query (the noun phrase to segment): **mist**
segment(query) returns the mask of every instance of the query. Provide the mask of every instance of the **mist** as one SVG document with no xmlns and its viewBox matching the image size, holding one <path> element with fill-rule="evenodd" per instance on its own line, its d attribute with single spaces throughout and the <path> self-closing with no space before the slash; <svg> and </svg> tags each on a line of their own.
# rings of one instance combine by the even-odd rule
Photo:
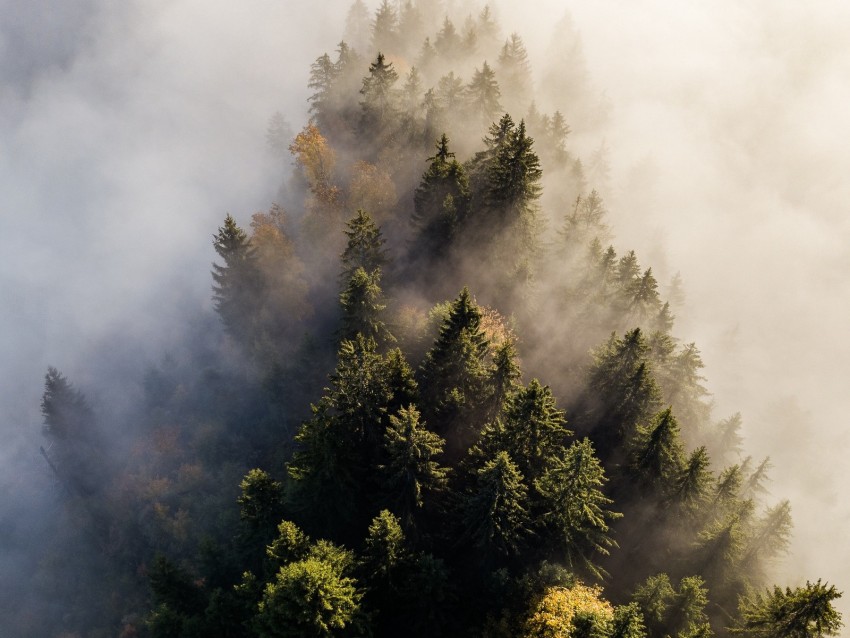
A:
<svg viewBox="0 0 850 638">
<path fill-rule="evenodd" d="M 820 577 L 845 590 L 850 582 L 850 551 L 839 540 L 850 522 L 850 506 L 841 497 L 850 475 L 842 454 L 849 441 L 843 422 L 850 410 L 843 381 L 850 376 L 850 338 L 843 326 L 850 294 L 849 204 L 850 56 L 844 41 L 850 25 L 850 10 L 836 1 L 805 8 L 766 2 L 677 5 L 604 1 L 495 6 L 500 21 L 521 33 L 539 70 L 552 46 L 552 24 L 568 14 L 578 39 L 591 91 L 608 109 L 591 127 L 575 124 L 570 142 L 584 156 L 604 142 L 610 149 L 610 177 L 604 190 L 617 252 L 634 248 L 663 284 L 680 272 L 688 298 L 674 329 L 681 341 L 698 343 L 718 417 L 743 412 L 746 453 L 773 458 L 772 497 L 791 499 L 795 523 L 793 548 L 777 581 L 789 585 Z M 222 3 L 143 1 L 120 4 L 81 0 L 56 8 L 44 1 L 21 6 L 1 2 L 0 51 L 0 205 L 2 216 L 0 291 L 2 437 L 3 533 L 11 574 L 29 549 L 22 545 L 44 511 L 31 505 L 52 483 L 41 456 L 39 400 L 46 366 L 56 365 L 107 414 L 118 414 L 132 398 L 132 378 L 180 342 L 194 320 L 210 314 L 211 235 L 228 211 L 243 222 L 275 201 L 285 166 L 267 151 L 265 137 L 269 117 L 279 110 L 297 132 L 306 120 L 309 64 L 338 41 L 349 2 L 312 3 L 253 0 L 235 7 Z M 561 109 L 570 121 L 570 103 L 545 105 Z"/>
</svg>

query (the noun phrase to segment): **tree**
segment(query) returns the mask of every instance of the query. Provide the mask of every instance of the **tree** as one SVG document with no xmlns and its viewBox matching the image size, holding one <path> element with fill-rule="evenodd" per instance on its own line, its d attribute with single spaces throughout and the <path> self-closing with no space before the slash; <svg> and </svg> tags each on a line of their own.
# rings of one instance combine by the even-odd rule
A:
<svg viewBox="0 0 850 638">
<path fill-rule="evenodd" d="M 648 347 L 640 329 L 636 328 L 620 338 L 613 335 L 606 344 L 594 352 L 588 383 L 590 410 L 590 425 L 594 441 L 599 448 L 602 459 L 608 459 L 632 437 L 638 425 L 647 421 L 660 405 L 660 391 L 654 379 L 647 359 Z"/>
<path fill-rule="evenodd" d="M 562 458 L 553 457 L 542 476 L 534 485 L 542 500 L 543 519 L 549 544 L 560 554 L 571 569 L 585 572 L 597 578 L 603 576 L 604 570 L 597 564 L 598 556 L 608 555 L 610 548 L 618 546 L 609 535 L 610 523 L 623 516 L 606 508 L 614 502 L 605 496 L 601 490 L 607 479 L 588 439 L 573 443 Z"/>
<path fill-rule="evenodd" d="M 265 586 L 256 622 L 259 635 L 265 638 L 300 638 L 304 636 L 314 636 L 318 638 L 330 638 L 341 635 L 342 631 L 356 623 L 362 595 L 357 589 L 355 579 L 345 576 L 335 565 L 325 560 L 311 557 L 281 567 L 274 580 Z"/>
<path fill-rule="evenodd" d="M 611 604 L 601 597 L 602 591 L 600 587 L 591 587 L 578 583 L 571 587 L 550 587 L 540 599 L 534 603 L 530 614 L 525 622 L 521 636 L 525 638 L 563 638 L 608 637 L 609 624 L 614 618 L 614 610 Z"/>
<path fill-rule="evenodd" d="M 341 256 L 342 268 L 341 278 L 349 279 L 357 269 L 363 269 L 367 274 L 386 267 L 389 260 L 384 246 L 386 242 L 382 234 L 381 228 L 375 223 L 369 213 L 359 208 L 354 217 L 347 222 L 344 232 L 347 238 L 347 245 Z"/>
<path fill-rule="evenodd" d="M 372 51 L 395 53 L 399 47 L 399 18 L 398 13 L 393 5 L 387 0 L 382 0 L 382 2 L 376 11 L 374 19 L 372 22 L 372 37 L 371 41 Z"/>
<path fill-rule="evenodd" d="M 417 230 L 413 251 L 415 255 L 429 262 L 444 257 L 451 249 L 458 227 L 465 219 L 469 203 L 469 192 L 468 179 L 462 166 L 456 161 L 454 153 L 449 150 L 449 139 L 444 133 L 436 145 L 437 153 L 432 157 L 428 158 L 429 164 L 414 194 L 414 213 L 411 219 Z"/>
<path fill-rule="evenodd" d="M 362 112 L 361 121 L 361 130 L 364 140 L 371 140 L 373 148 L 390 142 L 393 136 L 396 113 L 396 99 L 394 86 L 398 79 L 398 75 L 392 64 L 387 62 L 383 53 L 379 52 L 375 61 L 369 66 L 369 73 L 363 80 L 360 92 L 362 96 L 361 105 Z"/>
<path fill-rule="evenodd" d="M 241 495 L 237 498 L 240 508 L 240 518 L 260 545 L 265 545 L 271 538 L 282 514 L 283 492 L 283 487 L 281 483 L 273 479 L 267 472 L 256 468 L 249 471 L 240 483 Z"/>
<path fill-rule="evenodd" d="M 360 266 L 352 274 L 340 295 L 340 302 L 342 309 L 342 318 L 341 339 L 346 340 L 353 340 L 359 334 L 372 339 L 381 344 L 391 343 L 395 341 L 382 318 L 386 306 L 383 302 L 383 295 L 380 285 L 381 272 L 379 268 L 369 273 Z"/>
<path fill-rule="evenodd" d="M 108 467 L 103 450 L 103 442 L 96 423 L 95 415 L 83 393 L 78 390 L 55 367 L 48 367 L 40 406 L 43 419 L 43 434 L 51 441 L 50 456 L 42 447 L 41 452 L 67 490 L 74 496 L 89 496 L 103 489 Z"/>
<path fill-rule="evenodd" d="M 447 441 L 447 455 L 451 462 L 457 460 L 474 439 L 483 424 L 481 410 L 487 373 L 483 362 L 489 343 L 480 330 L 481 311 L 472 299 L 468 289 L 464 288 L 458 297 L 451 305 L 448 316 L 440 327 L 439 335 L 420 367 L 420 385 L 425 419 L 437 433 Z"/>
<path fill-rule="evenodd" d="M 504 96 L 511 98 L 506 105 L 507 111 L 524 112 L 529 103 L 532 85 L 531 80 L 531 66 L 528 58 L 528 54 L 521 37 L 516 33 L 512 33 L 503 46 L 499 55 L 497 68 L 501 84 L 504 90 Z"/>
<path fill-rule="evenodd" d="M 740 619 L 737 625 L 730 629 L 731 633 L 756 638 L 812 638 L 831 635 L 837 635 L 843 625 L 840 612 L 835 609 L 832 602 L 843 595 L 833 586 L 822 584 L 820 579 L 815 583 L 807 582 L 805 586 L 792 589 L 788 587 L 783 591 L 780 587 L 774 586 L 773 591 L 768 590 L 742 600 L 739 612 Z"/>
<path fill-rule="evenodd" d="M 236 223 L 233 217 L 228 214 L 214 239 L 213 245 L 216 252 L 223 261 L 225 265 L 213 264 L 213 296 L 215 307 L 228 333 L 238 342 L 244 345 L 249 344 L 254 334 L 254 323 L 261 296 L 261 280 L 255 250 L 250 244 L 246 233 Z"/>
<path fill-rule="evenodd" d="M 678 424 L 669 407 L 658 414 L 650 424 L 638 427 L 635 441 L 632 446 L 630 462 L 630 471 L 640 484 L 663 499 L 673 493 L 684 469 L 684 451 L 679 436 Z"/>
<path fill-rule="evenodd" d="M 480 70 L 476 69 L 469 84 L 466 88 L 466 99 L 474 118 L 484 125 L 491 122 L 502 109 L 500 101 L 501 95 L 495 72 L 485 61 Z"/>
<path fill-rule="evenodd" d="M 425 494 L 438 492 L 446 486 L 447 471 L 434 459 L 442 453 L 444 442 L 442 438 L 426 429 L 419 421 L 419 412 L 412 406 L 400 408 L 398 414 L 389 416 L 389 426 L 384 434 L 384 445 L 387 461 L 380 469 L 383 476 L 382 484 L 386 500 L 399 515 L 407 530 L 412 530 L 415 514 L 425 506 Z"/>
<path fill-rule="evenodd" d="M 530 531 L 531 524 L 528 511 L 528 491 L 520 471 L 507 452 L 500 452 L 476 471 L 474 485 L 464 499 L 460 513 L 462 530 L 461 537 L 482 552 L 486 558 L 515 555 L 519 552 Z"/>
<path fill-rule="evenodd" d="M 541 385 L 537 379 L 533 379 L 527 387 L 517 390 L 508 400 L 501 418 L 503 433 L 504 449 L 509 453 L 521 472 L 531 483 L 539 477 L 551 458 L 561 455 L 567 446 L 567 438 L 573 434 L 566 426 L 564 412 L 556 407 L 550 387 Z"/>
</svg>

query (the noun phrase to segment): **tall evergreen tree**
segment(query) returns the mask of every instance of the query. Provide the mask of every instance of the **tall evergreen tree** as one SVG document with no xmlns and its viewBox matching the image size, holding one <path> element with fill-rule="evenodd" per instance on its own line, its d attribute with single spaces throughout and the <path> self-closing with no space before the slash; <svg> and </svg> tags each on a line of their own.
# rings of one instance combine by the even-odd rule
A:
<svg viewBox="0 0 850 638">
<path fill-rule="evenodd" d="M 389 263 L 387 251 L 384 247 L 386 241 L 383 236 L 380 228 L 366 211 L 358 209 L 356 215 L 347 222 L 344 232 L 347 238 L 346 248 L 341 256 L 343 279 L 348 279 L 359 269 L 363 269 L 367 274 L 383 268 Z"/>
<path fill-rule="evenodd" d="M 261 279 L 257 265 L 255 252 L 249 241 L 246 233 L 236 223 L 233 217 L 228 214 L 214 239 L 213 245 L 216 252 L 223 261 L 223 265 L 213 264 L 212 276 L 214 281 L 213 294 L 216 309 L 227 331 L 236 341 L 245 345 L 249 344 L 253 335 L 254 324 L 261 294 Z"/>
<path fill-rule="evenodd" d="M 530 522 L 527 503 L 528 491 L 521 473 L 506 451 L 499 453 L 477 470 L 473 487 L 463 500 L 460 513 L 462 530 L 461 539 L 469 542 L 481 552 L 485 558 L 490 559 L 501 556 L 510 556 L 518 553 L 530 532 Z"/>
<path fill-rule="evenodd" d="M 427 159 L 430 163 L 421 181 L 414 194 L 414 211 L 412 221 L 417 230 L 413 249 L 414 255 L 429 262 L 442 257 L 448 253 L 453 243 L 458 228 L 465 218 L 469 203 L 469 191 L 468 180 L 463 167 L 456 161 L 454 153 L 449 150 L 449 139 L 444 133 L 436 145 L 436 155 Z"/>
<path fill-rule="evenodd" d="M 479 123 L 485 125 L 491 122 L 502 109 L 500 101 L 501 95 L 495 72 L 485 61 L 480 70 L 476 69 L 469 84 L 466 88 L 466 98 L 474 120 Z"/>
<path fill-rule="evenodd" d="M 447 441 L 447 455 L 450 460 L 457 460 L 465 449 L 474 441 L 478 431 L 483 424 L 481 411 L 486 377 L 484 359 L 488 346 L 488 341 L 481 331 L 481 312 L 465 287 L 450 308 L 449 315 L 440 327 L 439 336 L 420 367 L 420 381 L 423 409 L 426 422 Z"/>
<path fill-rule="evenodd" d="M 422 510 L 425 504 L 425 494 L 436 494 L 446 486 L 447 471 L 439 465 L 435 458 L 442 454 L 444 442 L 439 436 L 429 431 L 419 420 L 419 412 L 412 406 L 400 409 L 397 415 L 390 415 L 389 425 L 384 435 L 384 448 L 387 461 L 381 468 L 383 478 L 381 482 L 387 503 L 400 518 L 407 530 L 413 530 L 415 515 Z"/>
<path fill-rule="evenodd" d="M 574 442 L 563 457 L 553 457 L 541 478 L 535 482 L 535 488 L 541 498 L 547 543 L 571 569 L 600 578 L 604 573 L 598 561 L 618 545 L 609 535 L 611 522 L 621 517 L 619 513 L 606 509 L 614 502 L 603 494 L 602 489 L 607 480 L 589 439 Z"/>
</svg>

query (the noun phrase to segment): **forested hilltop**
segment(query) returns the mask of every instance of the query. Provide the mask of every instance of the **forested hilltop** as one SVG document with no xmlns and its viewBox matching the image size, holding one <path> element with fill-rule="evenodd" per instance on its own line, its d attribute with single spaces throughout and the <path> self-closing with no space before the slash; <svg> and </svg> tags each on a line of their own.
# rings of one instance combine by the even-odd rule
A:
<svg viewBox="0 0 850 638">
<path fill-rule="evenodd" d="M 716 636 L 799 637 L 837 634 L 843 623 L 832 602 L 842 594 L 817 578 L 773 585 L 772 568 L 786 552 L 792 528 L 790 504 L 767 491 L 771 462 L 745 453 L 740 415 L 714 415 L 698 347 L 675 337 L 675 316 L 684 302 L 679 278 L 662 285 L 633 251 L 614 250 L 605 202 L 608 151 L 600 137 L 595 151 L 582 158 L 570 142 L 574 130 L 592 138 L 606 109 L 574 58 L 565 32 L 564 59 L 535 76 L 521 35 L 498 23 L 488 6 L 445 11 L 437 0 L 382 4 L 373 10 L 358 0 L 350 8 L 343 40 L 310 66 L 310 118 L 296 134 L 282 115 L 271 116 L 267 144 L 282 166 L 279 197 L 264 213 L 227 215 L 213 234 L 212 292 L 216 316 L 198 316 L 190 340 L 140 376 L 143 404 L 121 423 L 110 422 L 59 370 L 47 370 L 43 398 L 45 471 L 55 475 L 59 503 L 35 578 L 39 598 L 20 604 L 10 635 L 79 637 L 410 636 L 689 638 Z"/>
</svg>

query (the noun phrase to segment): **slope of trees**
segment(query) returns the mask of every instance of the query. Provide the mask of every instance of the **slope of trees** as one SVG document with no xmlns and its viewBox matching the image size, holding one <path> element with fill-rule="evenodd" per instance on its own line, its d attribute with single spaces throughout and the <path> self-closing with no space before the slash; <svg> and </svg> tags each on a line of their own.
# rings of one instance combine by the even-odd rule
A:
<svg viewBox="0 0 850 638">
<path fill-rule="evenodd" d="M 636 252 L 609 247 L 603 157 L 590 158 L 591 173 L 568 142 L 570 101 L 550 115 L 537 110 L 531 63 L 520 34 L 503 35 L 490 10 L 446 16 L 435 2 L 382 3 L 373 10 L 356 0 L 335 55 L 321 54 L 310 68 L 310 120 L 293 139 L 281 142 L 281 122 L 273 120 L 269 138 L 294 158 L 290 202 L 253 216 L 246 231 L 229 213 L 213 237 L 212 297 L 216 316 L 179 358 L 167 356 L 144 374 L 142 403 L 123 433 L 120 461 L 98 412 L 59 371 L 48 369 L 42 404 L 47 466 L 61 487 L 56 528 L 38 576 L 42 591 L 59 601 L 37 621 L 16 620 L 19 635 L 196 637 L 201 636 L 591 636 L 608 638 L 835 635 L 842 623 L 832 603 L 841 593 L 822 581 L 785 589 L 770 584 L 772 566 L 785 552 L 792 527 L 789 502 L 771 500 L 765 487 L 771 462 L 743 456 L 740 416 L 714 419 L 698 347 L 674 336 L 675 318 L 651 267 L 641 267 Z M 86 597 L 61 583 L 95 555 L 98 578 Z"/>
</svg>

